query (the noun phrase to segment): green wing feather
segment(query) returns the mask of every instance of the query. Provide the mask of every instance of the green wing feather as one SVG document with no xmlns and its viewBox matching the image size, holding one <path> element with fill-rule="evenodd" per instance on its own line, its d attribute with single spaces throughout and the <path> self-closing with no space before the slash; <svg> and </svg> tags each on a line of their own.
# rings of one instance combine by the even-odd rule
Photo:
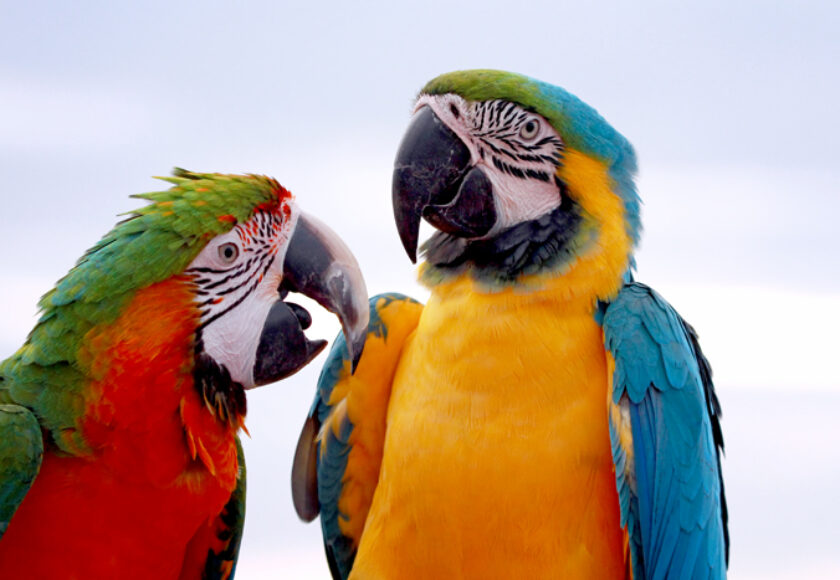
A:
<svg viewBox="0 0 840 580">
<path fill-rule="evenodd" d="M 20 405 L 0 405 L 0 539 L 4 533 L 10 521 L 29 489 L 39 471 L 44 450 L 41 431 L 38 421 L 30 411 Z"/>
</svg>

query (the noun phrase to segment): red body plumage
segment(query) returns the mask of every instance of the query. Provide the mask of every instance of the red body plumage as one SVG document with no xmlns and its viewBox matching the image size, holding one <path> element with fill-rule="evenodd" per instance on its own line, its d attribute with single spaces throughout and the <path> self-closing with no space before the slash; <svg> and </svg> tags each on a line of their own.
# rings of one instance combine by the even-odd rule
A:
<svg viewBox="0 0 840 580">
<path fill-rule="evenodd" d="M 79 352 L 79 365 L 87 368 L 84 415 L 80 426 L 91 453 L 73 457 L 48 447 L 39 474 L 0 542 L 0 569 L 4 578 L 177 578 L 181 573 L 190 539 L 205 537 L 213 519 L 221 512 L 235 487 L 238 468 L 235 436 L 242 417 L 219 419 L 193 385 L 194 339 L 199 317 L 189 282 L 176 277 L 139 290 L 121 315 L 111 324 L 94 327 L 85 337 Z"/>
</svg>

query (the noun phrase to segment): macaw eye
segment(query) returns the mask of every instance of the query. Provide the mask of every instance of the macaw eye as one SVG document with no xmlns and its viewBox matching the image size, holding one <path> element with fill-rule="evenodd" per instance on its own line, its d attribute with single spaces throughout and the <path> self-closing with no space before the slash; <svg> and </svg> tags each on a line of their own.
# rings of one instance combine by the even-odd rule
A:
<svg viewBox="0 0 840 580">
<path fill-rule="evenodd" d="M 535 119 L 530 119 L 524 124 L 520 130 L 520 136 L 524 139 L 528 140 L 532 139 L 537 136 L 540 126 L 539 122 Z"/>
<path fill-rule="evenodd" d="M 223 263 L 227 264 L 231 264 L 236 260 L 239 255 L 239 250 L 238 246 L 234 243 L 226 243 L 218 246 L 218 253 L 219 257 Z"/>
</svg>

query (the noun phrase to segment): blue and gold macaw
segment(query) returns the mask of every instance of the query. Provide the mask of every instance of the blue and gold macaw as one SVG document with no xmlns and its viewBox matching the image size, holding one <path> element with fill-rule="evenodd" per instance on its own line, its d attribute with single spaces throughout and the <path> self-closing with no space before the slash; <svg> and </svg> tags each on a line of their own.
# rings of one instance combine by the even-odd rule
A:
<svg viewBox="0 0 840 580">
<path fill-rule="evenodd" d="M 419 279 L 432 290 L 426 306 L 398 294 L 373 297 L 366 349 L 354 375 L 344 340 L 339 336 L 320 378 L 315 401 L 301 436 L 292 479 L 298 514 L 308 522 L 320 513 L 328 558 L 334 578 L 724 578 L 728 556 L 727 514 L 720 464 L 720 408 L 696 333 L 661 296 L 631 278 L 634 248 L 640 235 L 639 199 L 632 180 L 637 166 L 632 146 L 593 109 L 558 87 L 516 74 L 484 70 L 449 73 L 430 81 L 417 98 L 414 116 L 397 153 L 393 183 L 394 215 L 404 247 L 414 261 L 421 218 L 438 230 L 425 245 Z"/>
</svg>

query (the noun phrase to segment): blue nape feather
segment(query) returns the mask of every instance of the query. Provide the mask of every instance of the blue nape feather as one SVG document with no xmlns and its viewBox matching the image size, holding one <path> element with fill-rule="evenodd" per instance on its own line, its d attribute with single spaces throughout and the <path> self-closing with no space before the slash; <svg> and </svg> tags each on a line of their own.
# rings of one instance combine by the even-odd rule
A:
<svg viewBox="0 0 840 580">
<path fill-rule="evenodd" d="M 630 142 L 601 116 L 595 109 L 564 89 L 538 80 L 529 78 L 536 86 L 542 98 L 553 111 L 566 119 L 568 129 L 581 141 L 578 145 L 582 151 L 606 162 L 609 168 L 609 173 L 615 184 L 614 190 L 623 200 L 626 212 L 627 230 L 634 243 L 638 243 L 642 230 L 640 211 L 641 202 L 634 183 L 634 177 L 637 171 L 637 162 L 635 152 Z"/>
</svg>

